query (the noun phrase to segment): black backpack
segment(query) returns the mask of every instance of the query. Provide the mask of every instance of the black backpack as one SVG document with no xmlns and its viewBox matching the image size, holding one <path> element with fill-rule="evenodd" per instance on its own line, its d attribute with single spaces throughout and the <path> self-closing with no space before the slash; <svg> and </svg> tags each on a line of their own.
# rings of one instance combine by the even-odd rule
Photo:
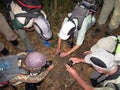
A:
<svg viewBox="0 0 120 90">
<path fill-rule="evenodd" d="M 40 1 L 36 0 L 16 0 L 16 1 L 18 4 L 19 5 L 23 8 L 22 9 L 28 12 L 39 12 L 40 10 L 41 8 L 42 10 L 42 5 Z"/>
</svg>

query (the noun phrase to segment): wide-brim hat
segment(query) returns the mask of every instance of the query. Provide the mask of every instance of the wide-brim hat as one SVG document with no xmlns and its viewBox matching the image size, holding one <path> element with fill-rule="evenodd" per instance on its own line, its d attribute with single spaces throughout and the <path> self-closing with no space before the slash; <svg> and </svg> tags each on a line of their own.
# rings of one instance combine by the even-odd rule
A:
<svg viewBox="0 0 120 90">
<path fill-rule="evenodd" d="M 112 53 L 115 49 L 116 43 L 116 42 L 112 36 L 108 36 L 110 37 L 106 37 L 99 39 L 101 40 L 98 40 L 96 44 L 91 47 L 91 51 L 93 52 L 97 50 L 99 48 L 101 48 L 108 51 Z"/>
<path fill-rule="evenodd" d="M 93 52 L 90 54 L 86 55 L 84 59 L 85 59 L 86 63 L 91 64 L 93 67 L 100 68 L 106 71 L 109 71 L 114 69 L 116 65 L 115 58 L 116 57 L 112 54 L 103 49 L 100 48 L 98 49 L 94 52 Z"/>
<path fill-rule="evenodd" d="M 63 24 L 58 35 L 60 39 L 61 38 L 63 40 L 67 40 L 70 36 L 73 32 L 74 34 L 74 32 L 76 29 L 76 25 L 71 21 L 67 21 L 67 22 Z"/>
<path fill-rule="evenodd" d="M 36 68 L 40 68 L 44 66 L 46 63 L 46 56 L 42 54 L 39 52 L 32 52 L 28 54 L 25 61 L 25 65 L 30 69 L 32 70 Z"/>
</svg>

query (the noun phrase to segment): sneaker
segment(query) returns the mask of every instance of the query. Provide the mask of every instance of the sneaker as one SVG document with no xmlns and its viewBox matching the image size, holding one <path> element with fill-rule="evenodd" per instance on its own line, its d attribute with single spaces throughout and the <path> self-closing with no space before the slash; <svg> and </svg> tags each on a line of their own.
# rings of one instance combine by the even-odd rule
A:
<svg viewBox="0 0 120 90">
<path fill-rule="evenodd" d="M 18 40 L 12 40 L 14 41 L 9 41 L 11 42 L 13 46 L 17 46 L 18 44 Z"/>
<path fill-rule="evenodd" d="M 48 47 L 52 46 L 50 45 L 52 44 L 48 41 L 44 41 L 44 43 L 43 44 Z"/>
<path fill-rule="evenodd" d="M 97 28 L 96 29 L 96 30 L 92 32 L 92 36 L 96 36 L 101 30 Z"/>
<path fill-rule="evenodd" d="M 29 54 L 30 53 L 34 51 L 35 50 L 27 50 Z"/>
<path fill-rule="evenodd" d="M 105 32 L 104 35 L 106 37 L 110 35 L 110 32 Z"/>
</svg>

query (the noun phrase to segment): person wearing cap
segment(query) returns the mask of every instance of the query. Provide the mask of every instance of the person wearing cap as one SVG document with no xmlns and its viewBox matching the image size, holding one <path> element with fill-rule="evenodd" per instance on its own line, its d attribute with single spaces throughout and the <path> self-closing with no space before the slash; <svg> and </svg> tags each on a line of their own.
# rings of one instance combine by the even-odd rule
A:
<svg viewBox="0 0 120 90">
<path fill-rule="evenodd" d="M 25 46 L 18 42 L 20 41 L 17 40 L 17 36 L 15 32 L 14 34 L 14 32 L 9 25 L 6 20 L 4 15 L 0 12 L 0 21 L 1 19 L 0 24 L 0 28 L 1 26 L 0 31 L 11 44 L 19 49 L 19 50 L 26 51 Z M 5 47 L 4 43 L 0 41 L 0 53 L 5 56 L 8 55 L 9 55 L 9 50 Z"/>
<path fill-rule="evenodd" d="M 80 13 L 76 13 L 75 16 L 78 17 L 78 18 L 75 18 L 73 13 L 74 11 L 73 9 L 73 12 L 68 14 L 68 17 L 65 18 L 62 24 L 62 26 L 58 34 L 58 42 L 56 50 L 57 55 L 58 54 L 60 54 L 60 57 L 64 57 L 70 54 L 79 48 L 82 44 L 84 40 L 86 32 L 87 32 L 92 25 L 94 25 L 95 21 L 95 16 L 93 15 L 94 14 L 88 11 L 86 11 L 90 13 L 88 14 L 83 18 L 83 17 L 79 17 L 81 16 Z M 62 40 L 66 40 L 70 38 L 70 36 L 71 38 L 73 34 L 74 39 L 75 37 L 76 42 L 74 46 L 68 51 L 62 52 L 61 50 L 61 46 Z M 83 8 L 84 8 L 84 4 L 85 6 L 87 2 L 88 7 L 90 3 L 89 3 L 90 1 L 94 3 L 92 3 L 93 7 L 95 2 L 93 1 L 95 0 L 89 0 L 89 2 L 83 0 L 83 5 L 81 4 L 80 4 L 82 9 Z M 77 7 L 76 5 L 75 9 Z M 81 18 L 83 19 L 78 19 Z M 79 8 L 79 5 L 78 6 Z"/>
<path fill-rule="evenodd" d="M 72 66 L 71 68 L 68 64 L 64 65 L 66 66 L 66 69 L 75 79 L 84 90 L 119 90 L 120 89 L 118 86 L 117 89 L 115 89 L 115 84 L 116 86 L 120 84 L 120 79 L 119 81 L 120 76 L 119 71 L 120 73 L 120 67 L 115 61 L 115 56 L 112 54 L 103 49 L 99 48 L 94 52 L 90 53 L 85 56 L 83 60 L 83 58 L 78 58 L 72 57 L 68 60 L 72 60 L 73 64 L 73 65 L 79 63 L 83 63 L 88 64 L 94 68 L 95 70 L 91 75 L 90 79 L 91 78 L 92 79 L 96 79 L 97 77 L 97 82 L 96 80 L 95 84 L 99 84 L 100 85 L 91 86 L 94 84 L 90 85 L 81 78 L 81 75 L 80 77 L 78 73 Z M 102 77 L 101 79 L 99 78 L 98 80 L 99 75 L 103 76 Z M 97 87 L 98 86 L 100 87 Z"/>
<path fill-rule="evenodd" d="M 5 57 L 1 57 L 0 60 L 0 83 L 8 81 L 14 85 L 18 84 L 17 83 L 17 82 L 22 83 L 22 82 L 31 83 L 37 83 L 44 79 L 49 72 L 50 71 L 54 68 L 54 65 L 52 63 L 48 66 L 46 67 L 48 68 L 43 68 L 46 64 L 47 62 L 46 57 L 45 55 L 40 53 L 41 52 L 32 52 L 28 54 L 23 52 L 17 55 L 10 55 Z M 23 60 L 24 59 L 26 60 Z"/>
</svg>

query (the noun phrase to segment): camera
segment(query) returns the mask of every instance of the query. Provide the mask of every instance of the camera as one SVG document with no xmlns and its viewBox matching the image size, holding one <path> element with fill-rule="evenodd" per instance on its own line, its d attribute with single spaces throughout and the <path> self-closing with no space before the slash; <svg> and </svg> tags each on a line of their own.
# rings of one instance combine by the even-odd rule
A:
<svg viewBox="0 0 120 90">
<path fill-rule="evenodd" d="M 49 67 L 51 64 L 52 66 L 52 61 L 46 61 L 46 64 L 42 67 L 41 68 L 41 69 L 33 73 L 30 73 L 30 76 L 35 76 L 39 74 Z"/>
<path fill-rule="evenodd" d="M 46 64 L 41 68 L 45 68 L 45 69 L 49 67 L 52 63 L 52 61 L 46 61 Z"/>
<path fill-rule="evenodd" d="M 73 61 L 69 61 L 67 64 L 71 67 L 73 66 Z"/>
</svg>

